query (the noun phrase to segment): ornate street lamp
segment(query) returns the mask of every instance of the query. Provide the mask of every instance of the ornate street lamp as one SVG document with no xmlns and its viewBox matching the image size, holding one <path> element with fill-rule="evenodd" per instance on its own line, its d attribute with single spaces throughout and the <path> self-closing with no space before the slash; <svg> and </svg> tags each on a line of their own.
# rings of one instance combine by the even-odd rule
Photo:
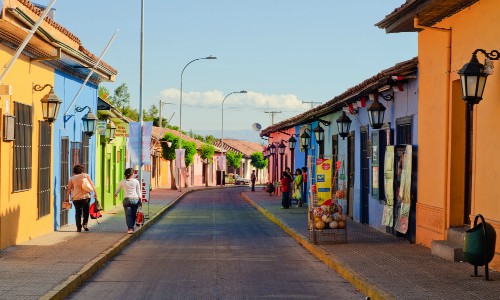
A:
<svg viewBox="0 0 500 300">
<path fill-rule="evenodd" d="M 379 129 L 383 126 L 384 122 L 384 116 L 386 108 L 379 102 L 376 95 L 374 101 L 368 109 L 369 119 L 370 126 L 374 129 Z"/>
<path fill-rule="evenodd" d="M 42 107 L 43 117 L 46 122 L 50 124 L 54 122 L 57 118 L 58 113 L 60 106 L 62 102 L 58 96 L 55 93 L 52 85 L 48 84 L 42 86 L 37 84 L 33 86 L 33 91 L 41 91 L 47 87 L 51 88 L 49 92 L 40 100 L 42 103 Z"/>
<path fill-rule="evenodd" d="M 283 172 L 283 156 L 287 147 L 285 146 L 284 141 L 283 139 L 280 144 L 278 146 L 278 152 L 280 156 L 280 161 L 281 169 L 280 167 L 281 175 Z"/>
<path fill-rule="evenodd" d="M 345 111 L 344 110 L 342 114 L 336 121 L 339 135 L 344 139 L 349 135 L 351 122 L 352 122 L 350 118 L 346 115 Z"/>
<path fill-rule="evenodd" d="M 318 123 L 316 127 L 313 131 L 315 136 L 316 142 L 317 142 L 319 147 L 319 151 L 318 153 L 321 158 L 323 157 L 323 151 L 324 134 L 324 130 L 319 123 Z"/>
<path fill-rule="evenodd" d="M 108 121 L 106 128 L 106 133 L 105 135 L 106 139 L 110 141 L 114 139 L 115 137 L 115 133 L 116 127 L 114 123 L 110 120 Z"/>
<path fill-rule="evenodd" d="M 308 129 L 306 129 L 300 136 L 301 143 L 301 147 L 304 148 L 304 159 L 305 157 L 304 163 L 306 167 L 307 165 L 307 151 L 310 140 L 310 136 L 307 132 Z"/>
<path fill-rule="evenodd" d="M 98 119 L 92 112 L 91 108 L 88 106 L 84 106 L 86 107 L 75 107 L 76 112 L 81 112 L 85 109 L 89 109 L 88 110 L 87 114 L 82 117 L 83 127 L 83 129 L 84 133 L 90 137 L 95 133 L 96 126 Z"/>
<path fill-rule="evenodd" d="M 292 133 L 292 136 L 289 138 L 288 143 L 291 154 L 291 167 L 292 173 L 294 170 L 294 152 L 296 145 L 297 141 Z"/>
</svg>

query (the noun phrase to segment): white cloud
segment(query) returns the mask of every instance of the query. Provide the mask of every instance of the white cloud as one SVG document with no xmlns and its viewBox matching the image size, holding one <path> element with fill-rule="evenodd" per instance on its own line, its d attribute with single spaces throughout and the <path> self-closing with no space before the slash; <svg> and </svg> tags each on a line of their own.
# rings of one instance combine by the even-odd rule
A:
<svg viewBox="0 0 500 300">
<path fill-rule="evenodd" d="M 303 104 L 296 96 L 291 94 L 271 95 L 262 94 L 257 92 L 248 91 L 246 94 L 235 93 L 227 97 L 224 103 L 224 107 L 246 107 L 268 109 L 281 109 L 301 111 L 302 110 L 307 109 L 307 105 Z M 218 90 L 211 90 L 213 91 L 195 92 L 183 91 L 183 105 L 191 105 L 201 107 L 220 107 L 224 98 L 228 95 Z M 180 90 L 171 88 L 160 91 L 160 98 L 164 101 L 179 104 Z"/>
</svg>

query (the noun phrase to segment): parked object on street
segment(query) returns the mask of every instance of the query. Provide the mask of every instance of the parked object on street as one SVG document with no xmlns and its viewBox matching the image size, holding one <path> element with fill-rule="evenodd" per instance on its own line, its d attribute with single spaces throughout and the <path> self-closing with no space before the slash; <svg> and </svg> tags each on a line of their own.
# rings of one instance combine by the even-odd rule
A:
<svg viewBox="0 0 500 300">
<path fill-rule="evenodd" d="M 265 192 L 269 193 L 270 197 L 271 196 L 275 189 L 274 184 L 271 182 L 267 182 L 266 185 L 265 190 L 264 188 Z"/>
<path fill-rule="evenodd" d="M 244 178 L 242 177 L 237 174 L 235 174 L 234 177 L 235 178 L 234 183 L 236 185 L 249 185 L 251 183 L 250 179 Z"/>
<path fill-rule="evenodd" d="M 464 246 L 463 248 L 464 256 L 468 262 L 474 266 L 474 277 L 478 277 L 478 273 L 477 266 L 485 266 L 485 279 L 489 281 L 489 269 L 488 265 L 493 258 L 495 253 L 496 233 L 494 227 L 490 224 L 485 222 L 484 218 L 481 214 L 477 214 L 474 220 L 474 227 L 465 232 Z M 477 224 L 479 218 L 481 219 L 481 223 Z"/>
</svg>

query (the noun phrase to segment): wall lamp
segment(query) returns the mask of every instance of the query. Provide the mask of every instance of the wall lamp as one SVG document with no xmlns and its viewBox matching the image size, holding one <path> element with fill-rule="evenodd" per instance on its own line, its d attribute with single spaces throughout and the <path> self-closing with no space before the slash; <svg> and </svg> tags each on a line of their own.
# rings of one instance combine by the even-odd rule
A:
<svg viewBox="0 0 500 300">
<path fill-rule="evenodd" d="M 60 106 L 62 102 L 59 97 L 55 93 L 52 84 L 47 84 L 43 86 L 37 84 L 33 86 L 33 91 L 41 91 L 47 87 L 51 88 L 49 92 L 40 100 L 42 103 L 42 111 L 44 120 L 50 125 L 56 120 Z"/>
<path fill-rule="evenodd" d="M 393 101 L 394 99 L 394 95 L 390 93 L 386 94 L 380 94 L 380 95 L 384 100 L 389 101 Z"/>
<path fill-rule="evenodd" d="M 492 74 L 492 69 L 488 60 L 500 60 L 500 52 L 496 50 L 492 50 L 490 53 L 482 49 L 476 49 L 472 54 L 471 60 L 462 67 L 457 73 L 460 75 L 463 98 L 468 104 L 478 104 L 482 99 L 483 94 L 487 77 L 487 76 Z M 478 62 L 477 55 L 478 52 L 483 53 L 487 58 L 485 66 Z"/>
<path fill-rule="evenodd" d="M 110 141 L 112 141 L 115 137 L 116 126 L 115 125 L 113 121 L 109 120 L 108 121 L 106 127 L 106 131 L 105 138 Z"/>
<path fill-rule="evenodd" d="M 90 137 L 95 133 L 96 126 L 98 119 L 92 112 L 91 108 L 88 106 L 84 106 L 86 107 L 75 107 L 75 111 L 77 112 L 81 112 L 86 109 L 88 109 L 88 110 L 87 114 L 82 117 L 83 126 L 84 130 L 83 129 L 84 133 Z"/>
<path fill-rule="evenodd" d="M 374 129 L 379 129 L 383 126 L 384 122 L 384 116 L 386 108 L 386 107 L 381 104 L 378 100 L 378 98 L 376 94 L 371 94 L 369 95 L 370 99 L 374 101 L 368 109 L 369 119 L 370 126 Z"/>
<path fill-rule="evenodd" d="M 346 115 L 345 111 L 343 111 L 342 114 L 336 121 L 339 135 L 344 139 L 349 135 L 350 126 L 352 122 L 350 118 Z"/>
</svg>

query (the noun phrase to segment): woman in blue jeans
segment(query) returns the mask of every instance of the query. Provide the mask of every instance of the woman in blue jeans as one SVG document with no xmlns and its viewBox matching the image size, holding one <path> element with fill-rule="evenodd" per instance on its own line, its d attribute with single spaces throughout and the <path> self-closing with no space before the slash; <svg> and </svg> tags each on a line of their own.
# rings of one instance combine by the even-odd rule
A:
<svg viewBox="0 0 500 300">
<path fill-rule="evenodd" d="M 124 191 L 124 195 L 123 206 L 125 211 L 126 221 L 128 229 L 128 234 L 132 234 L 134 231 L 135 221 L 138 207 L 142 206 L 141 199 L 140 184 L 138 180 L 133 178 L 134 170 L 131 168 L 127 168 L 124 173 L 125 177 L 119 184 L 114 196 L 116 198 L 122 188 Z"/>
</svg>

